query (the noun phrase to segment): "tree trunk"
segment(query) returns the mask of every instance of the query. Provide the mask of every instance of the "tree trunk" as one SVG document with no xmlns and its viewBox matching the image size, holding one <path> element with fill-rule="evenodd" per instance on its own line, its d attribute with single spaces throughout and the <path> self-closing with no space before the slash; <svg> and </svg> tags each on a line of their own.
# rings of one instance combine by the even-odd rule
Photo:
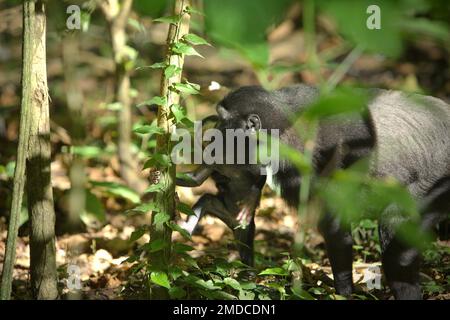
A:
<svg viewBox="0 0 450 320">
<path fill-rule="evenodd" d="M 51 172 L 50 168 L 51 158 L 50 132 L 49 99 L 47 83 L 46 60 L 46 23 L 45 6 L 43 2 L 37 1 L 35 9 L 35 27 L 32 35 L 34 41 L 32 85 L 31 89 L 32 95 L 30 113 L 30 129 L 29 146 L 27 160 L 27 183 L 28 209 L 31 223 L 30 244 L 30 268 L 32 293 L 36 299 L 54 299 L 58 298 L 57 283 L 57 276 L 55 252 L 55 214 L 53 204 L 53 196 L 51 182 Z"/>
<path fill-rule="evenodd" d="M 85 134 L 85 130 L 83 110 L 84 98 L 83 93 L 79 86 L 77 70 L 80 55 L 79 44 L 80 43 L 79 34 L 76 33 L 64 35 L 62 42 L 62 53 L 67 104 L 70 117 L 70 133 L 72 146 L 79 146 L 84 144 Z M 86 197 L 85 193 L 87 176 L 86 177 L 83 159 L 79 155 L 73 154 L 71 156 L 69 177 L 70 181 L 69 202 L 68 227 L 69 231 L 73 232 L 81 229 L 81 223 L 80 214 L 85 210 L 86 204 Z"/>
<path fill-rule="evenodd" d="M 49 109 L 46 66 L 46 27 L 45 6 L 41 1 L 25 0 L 23 6 L 23 53 L 21 113 L 16 166 L 14 177 L 13 195 L 5 258 L 2 276 L 1 299 L 10 299 L 12 276 L 15 258 L 16 241 L 25 180 L 25 168 L 27 169 L 28 203 L 31 226 L 30 246 L 31 256 L 30 268 L 31 272 L 31 284 L 34 296 L 39 299 L 54 299 L 58 297 L 55 251 L 55 235 L 54 231 L 55 219 L 50 172 L 50 150 Z"/>
<path fill-rule="evenodd" d="M 123 0 L 121 7 L 118 0 L 106 0 L 100 4 L 104 14 L 109 24 L 109 28 L 115 64 L 115 101 L 120 102 L 120 109 L 118 113 L 118 157 L 120 165 L 120 175 L 128 185 L 140 193 L 144 191 L 146 187 L 145 182 L 139 177 L 137 163 L 133 155 L 130 147 L 132 142 L 131 139 L 132 114 L 130 92 L 130 72 L 126 67 L 126 48 L 127 42 L 126 27 L 129 15 L 132 5 L 133 0 Z"/>
<path fill-rule="evenodd" d="M 156 152 L 170 155 L 170 136 L 174 128 L 173 121 L 169 120 L 170 108 L 173 104 L 178 104 L 180 100 L 180 95 L 176 92 L 168 89 L 172 84 L 181 82 L 181 73 L 176 73 L 172 76 L 168 78 L 163 71 L 162 75 L 160 97 L 166 97 L 166 104 L 159 107 L 158 114 L 158 127 L 163 128 L 165 134 L 157 135 L 157 141 Z M 169 65 L 174 65 L 182 70 L 184 62 L 183 55 L 171 54 L 169 49 L 185 35 L 189 32 L 190 15 L 185 11 L 189 4 L 189 0 L 176 0 L 173 15 L 178 16 L 182 15 L 181 21 L 177 24 L 170 24 L 167 42 L 167 46 L 168 56 L 165 58 Z M 175 165 L 171 164 L 168 167 L 161 170 L 160 181 L 163 189 L 157 193 L 155 201 L 160 212 L 168 213 L 173 221 L 175 214 Z M 155 215 L 153 213 L 150 229 L 151 242 L 160 240 L 164 241 L 165 245 L 161 255 L 161 251 L 150 254 L 150 260 L 152 265 L 163 270 L 167 270 L 171 254 L 171 238 L 172 230 L 166 225 L 154 225 L 154 219 Z M 165 297 L 165 290 L 158 290 L 153 293 L 153 298 L 160 299 Z"/>
</svg>

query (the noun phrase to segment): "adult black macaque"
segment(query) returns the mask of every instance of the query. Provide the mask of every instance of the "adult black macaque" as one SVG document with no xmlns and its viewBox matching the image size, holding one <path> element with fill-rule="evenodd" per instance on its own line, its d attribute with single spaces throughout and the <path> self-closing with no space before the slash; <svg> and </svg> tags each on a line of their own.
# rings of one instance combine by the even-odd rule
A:
<svg viewBox="0 0 450 320">
<path fill-rule="evenodd" d="M 209 194 L 204 194 L 193 206 L 194 215 L 190 216 L 187 221 L 182 224 L 182 227 L 192 234 L 202 216 L 208 213 L 220 219 L 232 230 L 237 241 L 238 251 L 243 262 L 250 266 L 254 265 L 254 247 L 255 225 L 254 221 L 255 211 L 259 204 L 261 196 L 261 192 L 266 180 L 266 176 L 260 175 L 259 166 L 235 165 L 203 165 L 193 172 L 186 173 L 184 178 L 177 178 L 176 182 L 178 186 L 191 187 L 200 186 L 208 177 L 212 178 L 219 192 L 215 195 Z M 203 120 L 203 127 L 207 126 L 208 122 L 217 122 L 217 116 L 210 116 Z"/>
<path fill-rule="evenodd" d="M 436 98 L 383 90 L 371 90 L 367 117 L 359 117 L 337 121 L 321 121 L 318 128 L 317 137 L 313 153 L 313 165 L 317 176 L 329 171 L 331 162 L 334 168 L 346 168 L 365 156 L 371 156 L 371 174 L 376 177 L 391 176 L 403 183 L 418 202 L 422 212 L 422 228 L 429 229 L 450 211 L 450 109 L 448 104 Z M 270 92 L 258 86 L 243 87 L 227 95 L 217 106 L 219 118 L 218 126 L 222 129 L 280 129 L 280 141 L 303 152 L 303 141 L 296 133 L 290 121 L 291 115 L 300 113 L 319 96 L 318 89 L 303 85 L 299 85 Z M 419 279 L 419 266 L 420 256 L 419 251 L 399 239 L 396 234 L 397 227 L 406 220 L 393 206 L 389 206 L 380 216 L 380 239 L 382 251 L 382 260 L 385 276 L 396 299 L 422 299 Z M 352 239 L 350 231 L 342 226 L 337 216 L 326 212 L 320 222 L 319 228 L 324 237 L 333 272 L 336 292 L 349 297 L 353 291 L 352 274 Z M 297 206 L 299 201 L 300 176 L 294 166 L 286 161 L 282 161 L 276 177 L 281 188 L 281 193 L 290 205 Z"/>
</svg>

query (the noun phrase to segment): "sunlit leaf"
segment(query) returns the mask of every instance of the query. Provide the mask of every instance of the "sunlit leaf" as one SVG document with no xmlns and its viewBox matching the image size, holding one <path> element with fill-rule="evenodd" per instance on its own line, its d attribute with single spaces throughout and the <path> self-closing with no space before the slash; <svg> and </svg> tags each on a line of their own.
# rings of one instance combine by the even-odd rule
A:
<svg viewBox="0 0 450 320">
<path fill-rule="evenodd" d="M 149 100 L 147 100 L 143 102 L 138 104 L 137 107 L 139 107 L 153 105 L 163 106 L 166 105 L 167 101 L 166 97 L 155 96 Z"/>
<path fill-rule="evenodd" d="M 164 70 L 164 74 L 166 78 L 170 78 L 176 74 L 177 74 L 181 73 L 182 69 L 174 65 L 170 65 Z"/>
<path fill-rule="evenodd" d="M 153 223 L 157 226 L 161 226 L 162 225 L 170 220 L 170 215 L 166 213 L 162 212 L 159 212 L 155 215 Z"/>
<path fill-rule="evenodd" d="M 140 201 L 140 197 L 138 193 L 132 189 L 124 185 L 117 183 L 113 182 L 95 181 L 91 180 L 90 182 L 93 186 L 102 188 L 110 194 L 114 196 L 118 196 L 126 199 L 132 202 L 133 203 L 139 203 Z"/>
<path fill-rule="evenodd" d="M 164 132 L 165 131 L 161 128 L 155 125 L 144 125 L 133 129 L 133 133 L 134 132 L 138 134 L 152 135 L 155 134 L 163 134 Z"/>
<path fill-rule="evenodd" d="M 171 288 L 170 283 L 170 282 L 166 273 L 161 271 L 155 271 L 150 273 L 150 280 L 154 283 L 161 286 L 166 288 L 169 289 Z"/>
<path fill-rule="evenodd" d="M 183 39 L 188 42 L 192 44 L 193 45 L 210 45 L 206 40 L 199 36 L 195 34 L 187 34 L 183 36 Z"/>
<path fill-rule="evenodd" d="M 173 52 L 178 54 L 182 54 L 188 56 L 198 56 L 203 58 L 203 56 L 199 53 L 196 50 L 196 49 L 189 45 L 185 43 L 179 42 L 180 43 L 175 43 L 172 48 Z"/>
<path fill-rule="evenodd" d="M 285 270 L 281 268 L 277 267 L 273 268 L 268 268 L 260 272 L 259 275 L 267 275 L 284 276 L 288 276 L 288 272 Z"/>
</svg>

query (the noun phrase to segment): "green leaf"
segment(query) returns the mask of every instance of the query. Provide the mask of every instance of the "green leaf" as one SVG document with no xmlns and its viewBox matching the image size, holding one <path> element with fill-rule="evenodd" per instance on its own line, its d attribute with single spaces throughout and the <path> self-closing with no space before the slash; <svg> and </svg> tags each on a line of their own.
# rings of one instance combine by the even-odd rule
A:
<svg viewBox="0 0 450 320">
<path fill-rule="evenodd" d="M 288 276 L 288 272 L 285 270 L 281 268 L 277 267 L 273 268 L 268 268 L 259 273 L 259 275 L 267 275 L 284 276 Z"/>
<path fill-rule="evenodd" d="M 124 185 L 117 183 L 113 182 L 109 182 L 97 181 L 90 180 L 90 183 L 94 186 L 102 188 L 106 190 L 110 195 L 121 197 L 128 200 L 133 203 L 137 203 L 136 204 L 140 202 L 140 198 L 139 194 L 132 189 Z"/>
<path fill-rule="evenodd" d="M 304 117 L 309 120 L 316 119 L 321 119 L 332 116 L 355 114 L 365 114 L 367 110 L 367 96 L 358 89 L 347 88 L 341 87 L 328 94 L 323 95 L 315 102 L 310 106 L 307 109 L 303 114 Z"/>
<path fill-rule="evenodd" d="M 149 1 L 133 1 L 133 9 L 141 16 L 159 17 L 162 13 L 163 14 L 168 5 L 169 1 L 165 0 L 153 0 Z"/>
<path fill-rule="evenodd" d="M 145 214 L 151 211 L 154 212 L 159 212 L 159 208 L 158 208 L 156 203 L 152 202 L 153 203 L 148 203 L 139 205 L 134 208 L 125 211 L 125 214 L 132 216 L 131 215 Z"/>
<path fill-rule="evenodd" d="M 180 43 L 175 43 L 172 48 L 172 51 L 177 54 L 183 54 L 187 56 L 198 56 L 204 58 L 201 54 L 196 51 L 193 47 L 185 43 L 179 42 Z"/>
<path fill-rule="evenodd" d="M 188 94 L 199 94 L 200 86 L 196 84 L 186 83 L 177 83 L 173 84 L 173 86 L 175 89 L 183 93 Z"/>
<path fill-rule="evenodd" d="M 189 6 L 186 8 L 186 12 L 190 13 L 191 14 L 195 14 L 199 15 L 204 16 L 204 13 L 193 8 L 194 7 Z"/>
<path fill-rule="evenodd" d="M 187 115 L 186 108 L 185 108 L 178 104 L 173 104 L 171 107 L 172 114 L 173 114 L 175 118 L 177 123 L 180 123 L 183 119 L 187 117 Z"/>
<path fill-rule="evenodd" d="M 134 133 L 146 135 L 151 135 L 156 134 L 161 135 L 159 134 L 164 134 L 164 132 L 163 128 L 161 128 L 155 125 L 144 125 L 133 129 L 133 131 Z"/>
<path fill-rule="evenodd" d="M 293 4 L 291 0 L 264 1 L 220 0 L 208 0 L 204 2 L 205 20 L 205 29 L 210 39 L 225 46 L 236 50 L 252 63 L 257 68 L 264 68 L 268 66 L 269 56 L 268 44 L 266 40 L 266 36 L 268 28 L 275 25 L 284 18 L 287 7 Z"/>
<path fill-rule="evenodd" d="M 153 105 L 163 106 L 166 105 L 167 102 L 166 97 L 165 97 L 156 96 L 151 99 L 138 104 L 137 107 L 139 107 Z"/>
<path fill-rule="evenodd" d="M 186 291 L 180 287 L 173 287 L 169 289 L 169 294 L 171 299 L 181 299 L 185 297 L 186 295 Z"/>
<path fill-rule="evenodd" d="M 168 221 L 170 222 L 167 222 L 168 227 L 172 229 L 174 231 L 178 232 L 187 240 L 192 240 L 191 236 L 190 235 L 187 231 L 177 224 L 172 221 Z"/>
<path fill-rule="evenodd" d="M 303 300 L 316 300 L 309 292 L 299 287 L 293 286 L 291 289 L 295 296 L 296 296 Z"/>
<path fill-rule="evenodd" d="M 239 293 L 239 300 L 254 300 L 255 298 L 255 293 L 254 293 L 250 291 L 244 290 L 240 290 Z"/>
<path fill-rule="evenodd" d="M 199 36 L 194 34 L 187 34 L 183 36 L 183 39 L 188 42 L 192 44 L 193 45 L 210 45 L 206 40 Z"/>
<path fill-rule="evenodd" d="M 214 285 L 213 281 L 212 280 L 208 280 L 206 281 L 202 279 L 199 279 L 195 281 L 195 284 L 200 287 L 209 290 L 217 290 L 221 289 L 221 287 Z"/>
<path fill-rule="evenodd" d="M 235 279 L 228 277 L 227 277 L 223 280 L 224 284 L 225 284 L 236 290 L 241 290 L 241 286 L 239 282 Z"/>
<path fill-rule="evenodd" d="M 180 16 L 176 15 L 177 16 L 167 16 L 158 18 L 153 20 L 155 22 L 168 23 L 173 24 L 177 24 L 180 20 Z"/>
<path fill-rule="evenodd" d="M 187 214 L 188 216 L 195 215 L 195 213 L 189 205 L 185 203 L 179 202 L 178 201 L 176 209 L 181 212 Z"/>
<path fill-rule="evenodd" d="M 184 275 L 188 275 L 189 273 L 186 271 L 177 266 L 171 265 L 168 268 L 168 273 L 171 279 L 176 280 L 180 277 Z"/>
<path fill-rule="evenodd" d="M 177 74 L 181 73 L 182 69 L 174 65 L 170 65 L 164 70 L 164 74 L 166 78 L 170 78 L 176 74 Z"/>
<path fill-rule="evenodd" d="M 137 20 L 132 18 L 128 18 L 128 24 L 136 30 L 140 32 L 144 32 L 145 31 L 145 27 Z"/>
<path fill-rule="evenodd" d="M 170 219 L 170 215 L 166 213 L 162 212 L 159 212 L 155 215 L 153 223 L 157 226 L 160 226 L 165 223 L 169 221 Z"/>
<path fill-rule="evenodd" d="M 159 192 L 163 190 L 163 188 L 162 184 L 158 183 L 159 184 L 154 184 L 150 186 L 146 189 L 144 193 L 148 193 Z"/>
<path fill-rule="evenodd" d="M 166 68 L 167 65 L 166 62 L 157 62 L 159 63 L 155 63 L 149 66 L 145 66 L 136 68 L 136 70 L 138 70 L 146 68 L 158 69 L 162 69 Z"/>
<path fill-rule="evenodd" d="M 154 240 L 149 242 L 151 243 L 148 243 L 142 246 L 142 249 L 146 251 L 151 253 L 159 251 L 167 247 L 167 243 L 162 239 L 158 239 Z"/>
<path fill-rule="evenodd" d="M 150 280 L 154 283 L 158 285 L 166 288 L 169 289 L 171 288 L 168 276 L 165 272 L 159 271 L 153 271 L 150 276 Z"/>
<path fill-rule="evenodd" d="M 191 246 L 181 243 L 175 243 L 173 246 L 173 248 L 174 252 L 178 253 L 182 253 L 194 250 L 195 249 Z"/>
<path fill-rule="evenodd" d="M 70 149 L 72 154 L 81 156 L 82 158 L 86 159 L 90 159 L 98 157 L 103 153 L 103 151 L 100 147 L 94 146 L 74 146 Z"/>
<path fill-rule="evenodd" d="M 185 173 L 179 172 L 176 173 L 176 178 L 182 180 L 184 180 L 188 182 L 195 182 L 195 180 L 189 175 Z"/>
<path fill-rule="evenodd" d="M 120 102 L 111 102 L 113 103 L 108 103 L 106 106 L 107 109 L 111 111 L 117 111 L 122 109 L 123 108 L 123 104 Z"/>
<path fill-rule="evenodd" d="M 146 161 L 143 168 L 145 169 L 153 167 L 168 167 L 170 164 L 170 158 L 168 155 L 159 153 L 155 153 L 151 158 Z"/>
<path fill-rule="evenodd" d="M 381 53 L 391 57 L 396 57 L 401 53 L 403 45 L 400 23 L 405 19 L 407 14 L 411 9 L 410 5 L 405 1 L 376 0 L 376 5 L 380 7 L 381 15 L 381 28 L 372 30 L 367 27 L 367 20 L 369 16 L 366 11 L 368 7 L 374 3 L 370 0 L 348 0 L 346 1 L 322 1 L 318 2 L 321 7 L 330 18 L 335 21 L 340 32 L 355 45 L 357 45 L 371 52 Z"/>
<path fill-rule="evenodd" d="M 141 227 L 132 232 L 132 233 L 130 237 L 130 241 L 133 242 L 139 239 L 145 234 L 146 230 L 146 228 L 145 227 Z"/>
</svg>

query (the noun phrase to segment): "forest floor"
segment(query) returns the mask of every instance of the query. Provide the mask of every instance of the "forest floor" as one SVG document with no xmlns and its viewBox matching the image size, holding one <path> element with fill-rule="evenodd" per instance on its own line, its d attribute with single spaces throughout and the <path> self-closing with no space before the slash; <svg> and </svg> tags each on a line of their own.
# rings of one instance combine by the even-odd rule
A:
<svg viewBox="0 0 450 320">
<path fill-rule="evenodd" d="M 139 297 L 129 295 L 125 289 L 128 281 L 133 278 L 131 271 L 132 264 L 125 261 L 137 245 L 147 243 L 149 238 L 146 234 L 136 243 L 129 241 L 130 236 L 139 224 L 143 224 L 147 218 L 131 219 L 120 213 L 108 213 L 108 222 L 96 230 L 87 230 L 81 233 L 61 235 L 57 237 L 56 250 L 62 298 L 105 299 L 134 299 Z M 296 211 L 287 211 L 284 202 L 267 187 L 256 216 L 255 262 L 257 270 L 282 264 L 291 251 L 298 222 Z M 190 241 L 185 241 L 178 233 L 174 233 L 174 240 L 188 244 L 196 249 L 188 253 L 196 260 L 200 268 L 214 257 L 232 261 L 239 258 L 236 250 L 231 231 L 218 219 L 208 216 L 201 220 L 199 229 Z M 373 234 L 377 230 L 372 226 L 363 228 L 361 223 L 354 231 L 355 241 L 354 250 L 355 254 L 353 276 L 357 291 L 356 299 L 393 299 L 382 277 L 381 287 L 369 289 L 365 281 L 366 272 L 370 275 L 380 271 L 379 247 L 373 240 Z M 450 258 L 450 241 L 436 241 L 424 254 L 425 259 L 421 274 L 425 299 L 450 299 L 450 278 L 449 274 Z M 313 226 L 314 221 L 307 221 L 303 261 L 305 266 L 307 283 L 319 287 L 325 292 L 332 292 L 332 276 L 329 262 L 325 255 L 323 239 Z M 13 293 L 15 299 L 29 299 L 29 240 L 28 236 L 19 237 L 14 275 Z M 68 291 L 67 286 L 67 267 L 72 264 L 79 267 L 82 289 L 78 291 Z M 207 183 L 206 185 L 192 190 L 181 188 L 177 191 L 184 196 L 184 201 L 188 201 L 187 196 L 193 201 L 203 192 L 214 187 Z M 0 224 L 0 262 L 3 258 L 6 230 L 5 220 L 1 218 Z M 320 299 L 321 291 L 314 296 Z M 261 281 L 255 277 L 254 281 Z M 26 230 L 20 230 L 26 234 Z"/>
</svg>

